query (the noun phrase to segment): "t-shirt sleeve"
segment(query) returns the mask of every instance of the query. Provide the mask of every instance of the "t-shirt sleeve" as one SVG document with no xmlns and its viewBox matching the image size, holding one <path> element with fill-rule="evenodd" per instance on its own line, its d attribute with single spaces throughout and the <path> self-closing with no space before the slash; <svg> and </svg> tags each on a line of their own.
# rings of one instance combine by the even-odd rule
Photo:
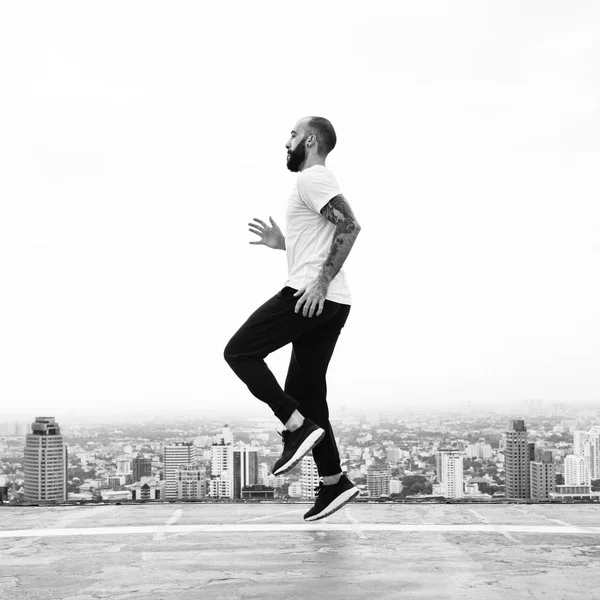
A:
<svg viewBox="0 0 600 600">
<path fill-rule="evenodd" d="M 298 179 L 298 190 L 301 200 L 310 208 L 319 213 L 326 204 L 333 198 L 341 193 L 337 182 L 332 172 L 327 170 L 317 170 L 309 169 L 299 174 Z"/>
</svg>

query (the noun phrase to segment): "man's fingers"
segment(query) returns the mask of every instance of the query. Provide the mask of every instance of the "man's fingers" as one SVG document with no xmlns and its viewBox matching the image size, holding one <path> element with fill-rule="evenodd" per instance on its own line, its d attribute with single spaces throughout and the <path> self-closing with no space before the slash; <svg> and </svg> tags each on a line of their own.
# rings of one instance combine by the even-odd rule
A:
<svg viewBox="0 0 600 600">
<path fill-rule="evenodd" d="M 305 295 L 302 295 L 302 296 L 297 302 L 295 306 L 295 313 L 299 312 L 302 306 L 306 301 L 307 299 Z M 302 290 L 298 290 L 294 295 L 295 296 L 302 292 Z"/>
<path fill-rule="evenodd" d="M 264 227 L 267 227 L 266 223 L 261 220 L 257 218 L 253 218 L 253 220 L 257 222 Z"/>
<path fill-rule="evenodd" d="M 319 303 L 319 307 L 317 312 L 316 315 L 316 316 L 320 316 L 323 311 L 324 306 L 324 302 L 322 299 Z"/>
<path fill-rule="evenodd" d="M 269 216 L 269 220 L 272 226 L 274 227 L 278 227 L 274 220 L 273 220 L 271 216 Z"/>
<path fill-rule="evenodd" d="M 305 288 L 300 288 L 300 289 L 296 291 L 293 295 L 295 297 L 304 293 Z"/>
<path fill-rule="evenodd" d="M 307 300 L 304 306 L 303 315 L 305 317 L 310 317 L 312 316 L 313 308 L 314 301 L 311 299 L 307 299 Z"/>
</svg>

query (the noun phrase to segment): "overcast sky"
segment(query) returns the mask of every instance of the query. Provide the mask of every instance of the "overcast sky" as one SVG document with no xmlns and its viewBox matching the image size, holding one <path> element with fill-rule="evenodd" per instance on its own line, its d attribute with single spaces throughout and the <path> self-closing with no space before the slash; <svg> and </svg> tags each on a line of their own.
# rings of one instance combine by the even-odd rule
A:
<svg viewBox="0 0 600 600">
<path fill-rule="evenodd" d="M 597 2 L 529 1 L 210 2 L 90 1 L 3 3 L 0 15 L 0 414 L 68 416 L 153 410 L 198 411 L 211 407 L 256 409 L 257 416 L 269 415 L 268 408 L 255 399 L 222 359 L 223 347 L 249 314 L 286 284 L 285 253 L 249 244 L 248 220 L 271 216 L 284 227 L 285 206 L 296 175 L 286 170 L 284 145 L 295 122 L 305 115 L 326 116 L 337 129 L 338 145 L 328 160 L 363 229 L 345 267 L 353 294 L 353 306 L 329 370 L 329 397 L 333 415 L 342 407 L 469 402 L 499 406 L 535 397 L 550 402 L 600 402 L 600 6 Z M 282 382 L 290 355 L 287 347 L 267 359 Z"/>
</svg>

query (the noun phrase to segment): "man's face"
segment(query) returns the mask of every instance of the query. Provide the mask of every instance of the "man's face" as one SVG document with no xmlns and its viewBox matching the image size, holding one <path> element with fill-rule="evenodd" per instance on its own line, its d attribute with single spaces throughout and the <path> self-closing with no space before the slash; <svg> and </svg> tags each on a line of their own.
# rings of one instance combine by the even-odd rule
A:
<svg viewBox="0 0 600 600">
<path fill-rule="evenodd" d="M 298 172 L 306 157 L 306 147 L 305 143 L 306 137 L 305 129 L 303 123 L 301 122 L 296 124 L 291 132 L 290 138 L 286 144 L 287 154 L 287 168 L 293 172 Z"/>
</svg>

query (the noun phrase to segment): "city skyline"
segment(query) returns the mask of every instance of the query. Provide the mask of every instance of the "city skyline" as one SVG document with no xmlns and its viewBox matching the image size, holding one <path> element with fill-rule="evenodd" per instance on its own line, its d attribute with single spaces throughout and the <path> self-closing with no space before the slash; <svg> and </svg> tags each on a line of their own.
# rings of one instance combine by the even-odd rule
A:
<svg viewBox="0 0 600 600">
<path fill-rule="evenodd" d="M 154 500 L 199 501 L 265 499 L 312 499 L 320 478 L 312 456 L 304 457 L 299 467 L 282 476 L 272 475 L 270 466 L 279 454 L 281 441 L 267 423 L 241 419 L 232 426 L 212 421 L 161 422 L 145 430 L 143 422 L 124 423 L 122 430 L 99 423 L 75 425 L 70 433 L 62 430 L 54 416 L 38 417 L 25 428 L 20 424 L 0 422 L 0 500 L 9 503 Z M 427 418 L 423 413 L 407 419 L 375 414 L 356 416 L 347 415 L 334 425 L 339 434 L 343 469 L 357 485 L 362 499 L 389 498 L 393 500 L 434 498 L 473 502 L 497 500 L 516 501 L 600 501 L 600 410 L 591 416 L 576 416 L 572 413 L 531 416 L 527 421 L 495 415 Z M 543 408 L 539 402 L 530 402 L 531 411 Z"/>
</svg>

